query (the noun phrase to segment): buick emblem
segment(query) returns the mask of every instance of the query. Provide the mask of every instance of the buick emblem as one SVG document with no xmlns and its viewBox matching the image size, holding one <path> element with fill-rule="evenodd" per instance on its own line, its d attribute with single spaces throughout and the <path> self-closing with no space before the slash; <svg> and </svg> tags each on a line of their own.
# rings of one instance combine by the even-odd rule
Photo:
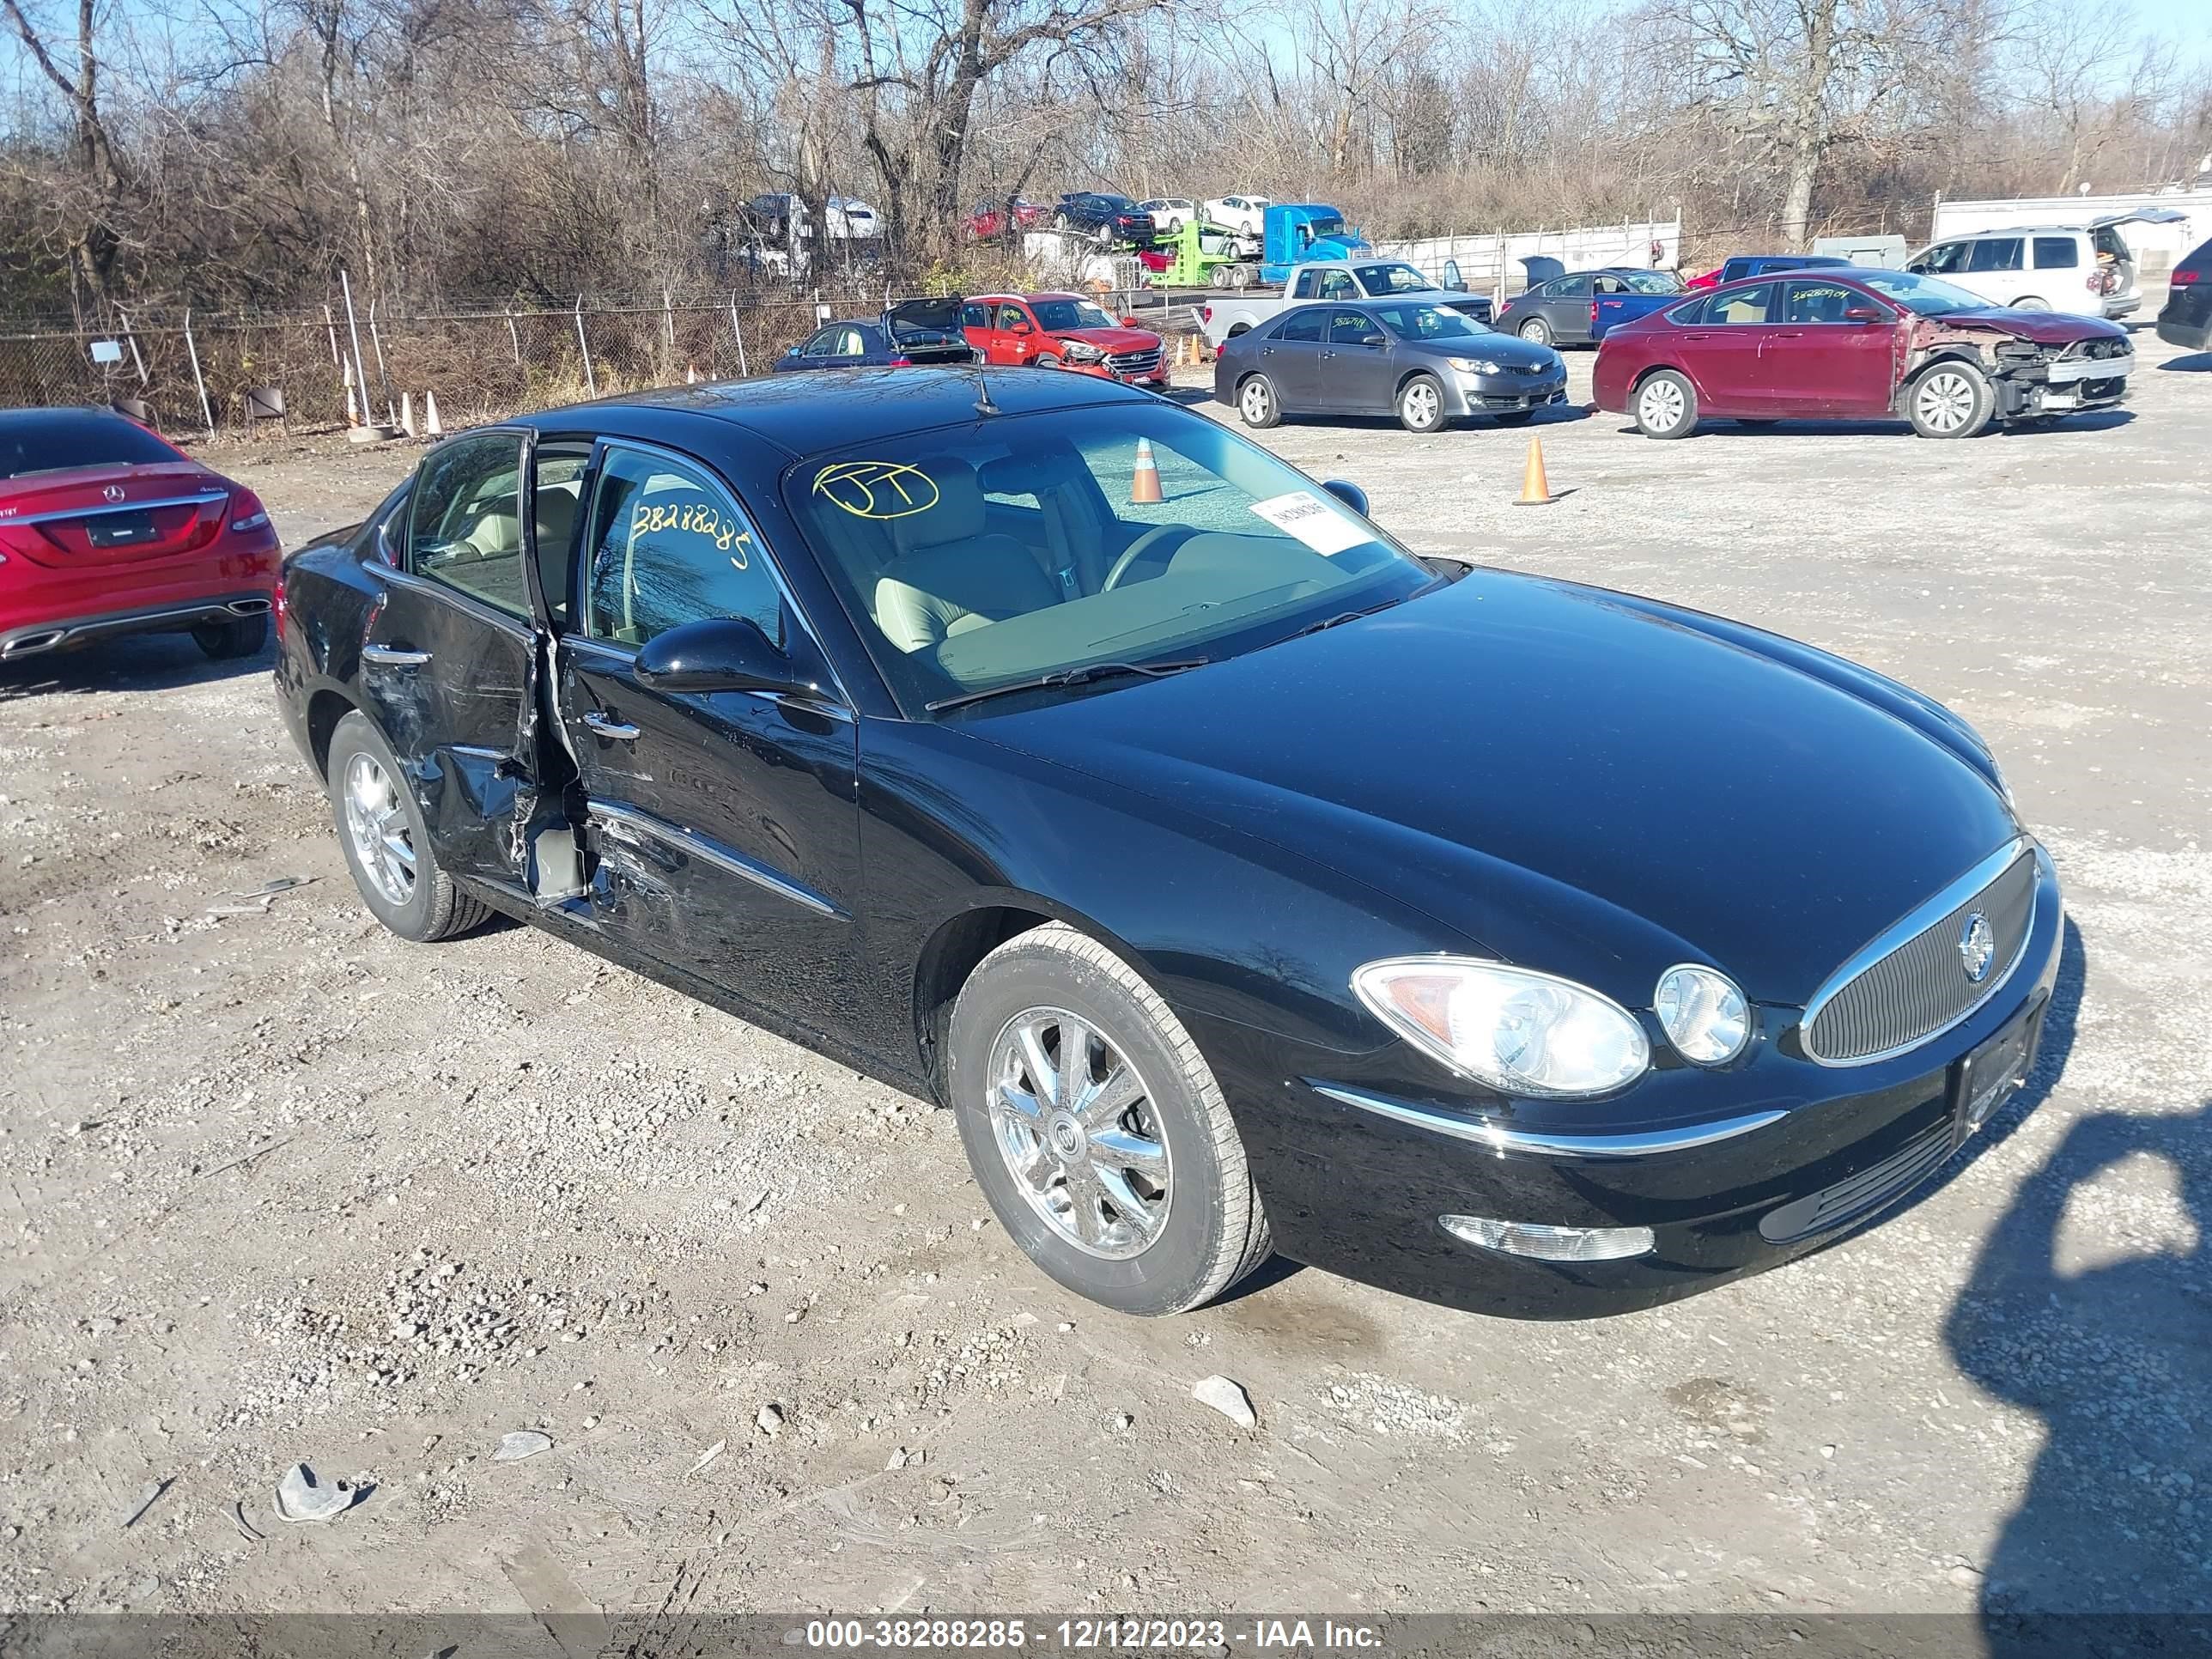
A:
<svg viewBox="0 0 2212 1659">
<path fill-rule="evenodd" d="M 105 499 L 112 502 L 119 502 L 125 499 L 126 492 L 123 486 L 116 484 L 111 484 L 104 488 L 103 493 Z"/>
<path fill-rule="evenodd" d="M 1996 946 L 1993 931 L 1983 913 L 1975 912 L 1967 918 L 1960 936 L 1958 947 L 1964 971 L 1970 982 L 1979 984 L 1986 976 L 1994 956 Z"/>
</svg>

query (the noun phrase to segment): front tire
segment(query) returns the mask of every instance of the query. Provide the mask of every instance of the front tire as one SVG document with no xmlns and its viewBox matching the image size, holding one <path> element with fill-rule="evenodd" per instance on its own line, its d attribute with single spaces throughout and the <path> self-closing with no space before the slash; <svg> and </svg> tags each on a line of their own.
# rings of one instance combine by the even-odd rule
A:
<svg viewBox="0 0 2212 1659">
<path fill-rule="evenodd" d="M 963 988 L 951 1014 L 948 1054 L 951 1102 L 975 1178 L 1010 1237 L 1048 1275 L 1072 1291 L 1126 1314 L 1152 1316 L 1187 1311 L 1218 1297 L 1270 1254 L 1270 1232 L 1234 1123 L 1212 1073 L 1182 1024 L 1141 976 L 1099 942 L 1056 922 L 1017 936 L 986 956 Z"/>
<path fill-rule="evenodd" d="M 190 629 L 193 641 L 209 659 L 219 660 L 240 659 L 257 655 L 265 644 L 268 632 L 268 616 L 264 613 L 197 623 Z"/>
<path fill-rule="evenodd" d="M 1648 377 L 1637 389 L 1632 410 L 1638 428 L 1648 437 L 1662 440 L 1681 439 L 1696 430 L 1698 417 L 1696 390 L 1684 375 L 1674 370 L 1662 370 Z"/>
<path fill-rule="evenodd" d="M 1040 355 L 1033 360 L 1033 367 L 1040 368 L 1054 369 L 1059 368 L 1062 364 L 1059 356 L 1048 353 Z"/>
<path fill-rule="evenodd" d="M 1521 324 L 1517 331 L 1521 338 L 1533 344 L 1547 347 L 1552 346 L 1553 340 L 1553 331 L 1546 319 L 1540 316 L 1532 316 Z"/>
<path fill-rule="evenodd" d="M 1907 397 L 1906 412 L 1916 434 L 1925 438 L 1960 439 L 1976 436 L 1988 425 L 1994 408 L 1994 390 L 1986 374 L 1975 363 L 1949 358 L 1934 364 L 1915 381 Z"/>
<path fill-rule="evenodd" d="M 1396 414 L 1405 429 L 1418 434 L 1430 434 L 1441 430 L 1448 422 L 1442 385 L 1434 375 L 1420 373 L 1412 377 L 1399 390 L 1395 402 Z"/>
<path fill-rule="evenodd" d="M 344 715 L 334 729 L 328 750 L 327 774 L 334 819 L 349 870 L 368 908 L 392 932 L 412 942 L 425 943 L 449 938 L 478 926 L 491 914 L 487 905 L 459 890 L 439 863 L 429 842 L 426 823 L 400 764 L 368 717 L 356 711 Z"/>
<path fill-rule="evenodd" d="M 1255 429 L 1265 429 L 1279 425 L 1282 413 L 1278 398 L 1271 384 L 1264 376 L 1256 374 L 1247 378 L 1237 389 L 1237 406 L 1240 416 L 1247 426 Z"/>
<path fill-rule="evenodd" d="M 2014 300 L 2009 308 L 2021 311 L 2036 312 L 2046 312 L 2051 309 L 2047 300 L 2039 295 L 2026 295 Z"/>
</svg>

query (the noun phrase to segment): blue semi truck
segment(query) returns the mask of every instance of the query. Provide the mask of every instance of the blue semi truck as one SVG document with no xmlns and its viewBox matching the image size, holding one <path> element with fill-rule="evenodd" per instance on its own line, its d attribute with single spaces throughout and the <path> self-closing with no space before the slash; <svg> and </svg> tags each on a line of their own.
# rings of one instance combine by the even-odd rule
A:
<svg viewBox="0 0 2212 1659">
<path fill-rule="evenodd" d="M 1263 210 L 1261 236 L 1241 240 L 1237 261 L 1217 268 L 1211 279 L 1214 286 L 1237 289 L 1285 283 L 1293 268 L 1304 264 L 1346 260 L 1370 253 L 1372 248 L 1357 230 L 1348 228 L 1340 209 L 1316 204 L 1272 204 Z"/>
</svg>

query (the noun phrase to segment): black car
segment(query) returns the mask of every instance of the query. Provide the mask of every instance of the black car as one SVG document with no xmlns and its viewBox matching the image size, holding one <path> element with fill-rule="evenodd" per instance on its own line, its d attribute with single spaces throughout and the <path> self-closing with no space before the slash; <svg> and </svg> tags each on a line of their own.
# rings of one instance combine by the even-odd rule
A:
<svg viewBox="0 0 2212 1659">
<path fill-rule="evenodd" d="M 1413 1295 L 1487 1312 L 1560 1318 L 1654 1304 L 1820 1247 L 1933 1176 L 2027 1070 L 2059 955 L 2060 892 L 1984 744 L 1964 722 L 1900 685 L 1802 645 L 1650 599 L 1415 556 L 1370 520 L 1354 486 L 1316 484 L 1227 427 L 1162 398 L 1091 377 L 914 369 L 673 388 L 554 411 L 447 440 L 362 525 L 307 545 L 287 563 L 275 687 L 284 720 L 328 790 L 343 850 L 369 910 L 407 939 L 441 939 L 505 911 L 952 1109 L 976 1179 L 1012 1238 L 1064 1285 L 1127 1313 L 1171 1313 L 1219 1295 L 1271 1250 Z"/>
<path fill-rule="evenodd" d="M 1539 283 L 1507 301 L 1490 320 L 1492 326 L 1540 345 L 1591 343 L 1594 301 L 1607 294 L 1657 295 L 1680 294 L 1683 286 L 1672 273 L 1637 268 L 1610 268 L 1564 274 Z"/>
<path fill-rule="evenodd" d="M 2160 338 L 2198 352 L 2212 347 L 2212 240 L 2199 246 L 2175 267 L 2169 279 L 2169 295 L 2157 319 L 2156 330 Z"/>
<path fill-rule="evenodd" d="M 961 298 L 908 299 L 890 306 L 874 321 L 846 320 L 826 323 L 772 362 L 775 373 L 856 368 L 968 364 L 978 361 L 978 354 L 969 345 L 961 327 Z"/>
<path fill-rule="evenodd" d="M 1504 424 L 1525 424 L 1539 408 L 1565 402 L 1565 368 L 1557 350 L 1483 326 L 1440 294 L 1399 299 L 1299 305 L 1257 329 L 1227 338 L 1216 358 L 1214 398 L 1256 428 L 1273 426 L 1285 414 L 1395 415 L 1409 431 L 1434 433 L 1458 419 L 1484 414 Z"/>
<path fill-rule="evenodd" d="M 1152 216 L 1128 198 L 1115 193 L 1078 191 L 1062 195 L 1052 210 L 1052 228 L 1057 232 L 1090 234 L 1103 244 L 1126 244 L 1141 247 L 1152 246 L 1156 228 Z"/>
</svg>

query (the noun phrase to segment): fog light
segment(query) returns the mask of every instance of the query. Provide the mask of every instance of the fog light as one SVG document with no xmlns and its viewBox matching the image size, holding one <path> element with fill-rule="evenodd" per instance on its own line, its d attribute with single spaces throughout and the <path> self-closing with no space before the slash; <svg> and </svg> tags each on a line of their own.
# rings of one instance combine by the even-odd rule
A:
<svg viewBox="0 0 2212 1659">
<path fill-rule="evenodd" d="M 1655 1248 L 1654 1234 L 1648 1226 L 1589 1229 L 1505 1221 L 1459 1215 L 1441 1216 L 1441 1225 L 1455 1237 L 1488 1249 L 1540 1260 L 1563 1261 L 1593 1261 L 1631 1257 L 1648 1253 Z"/>
</svg>

